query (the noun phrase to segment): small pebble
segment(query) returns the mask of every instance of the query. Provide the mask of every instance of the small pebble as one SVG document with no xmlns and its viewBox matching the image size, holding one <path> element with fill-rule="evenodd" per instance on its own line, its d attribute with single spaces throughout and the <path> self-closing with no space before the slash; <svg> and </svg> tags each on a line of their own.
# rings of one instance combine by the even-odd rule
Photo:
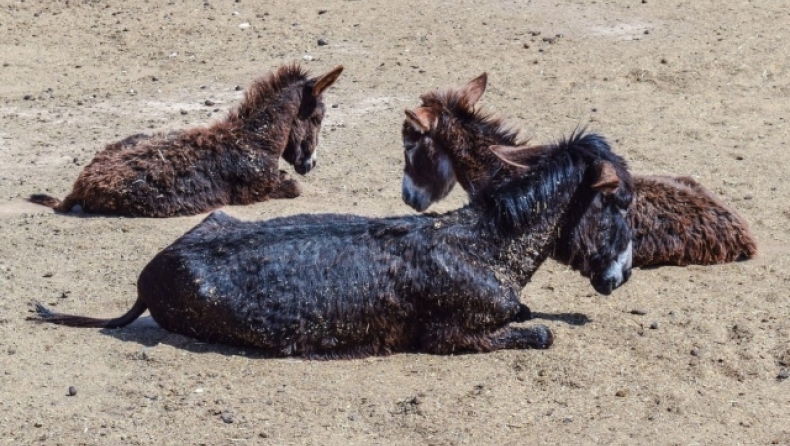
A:
<svg viewBox="0 0 790 446">
<path fill-rule="evenodd" d="M 68 391 L 68 396 L 75 396 L 77 393 L 77 388 L 74 386 L 69 386 Z"/>
<path fill-rule="evenodd" d="M 303 58 L 303 60 L 308 61 L 308 62 L 313 60 L 313 57 L 309 55 L 304 55 Z"/>
<path fill-rule="evenodd" d="M 339 104 L 333 104 L 332 103 L 331 108 L 338 108 L 339 106 Z"/>
<path fill-rule="evenodd" d="M 23 96 L 23 99 L 26 100 L 30 100 L 34 97 L 32 95 L 28 94 L 27 94 Z"/>
<path fill-rule="evenodd" d="M 323 38 L 319 38 L 317 42 L 318 46 L 323 46 L 328 45 L 328 41 Z"/>
<path fill-rule="evenodd" d="M 655 330 L 659 328 L 659 326 L 658 322 L 652 322 L 649 328 Z"/>
<path fill-rule="evenodd" d="M 691 355 L 697 357 L 699 356 L 699 350 L 695 349 L 692 349 L 690 352 Z"/>
<path fill-rule="evenodd" d="M 204 104 L 207 106 L 211 106 L 215 105 L 215 102 L 214 102 L 210 100 L 205 100 Z"/>
<path fill-rule="evenodd" d="M 790 378 L 790 371 L 786 370 L 781 370 L 777 376 L 778 381 L 779 380 L 784 380 Z"/>
<path fill-rule="evenodd" d="M 328 10 L 324 9 L 322 9 L 317 12 L 319 13 L 317 14 L 322 15 L 328 12 Z"/>
<path fill-rule="evenodd" d="M 630 391 L 626 389 L 620 389 L 622 390 L 618 390 L 615 394 L 616 397 L 626 397 L 630 395 Z"/>
<path fill-rule="evenodd" d="M 242 29 L 246 29 L 250 28 L 251 25 L 249 23 L 245 22 L 238 25 L 239 28 Z"/>
<path fill-rule="evenodd" d="M 233 414 L 227 411 L 223 411 L 220 416 L 220 417 L 224 423 L 229 424 L 233 423 L 234 422 L 234 418 Z"/>
<path fill-rule="evenodd" d="M 647 311 L 642 309 L 633 309 L 629 312 L 632 314 L 637 315 L 646 315 L 647 313 Z"/>
<path fill-rule="evenodd" d="M 239 85 L 238 85 L 234 87 L 235 91 L 242 91 L 243 89 L 243 87 Z"/>
<path fill-rule="evenodd" d="M 182 115 L 187 115 L 188 113 L 188 111 L 184 109 L 181 109 L 180 112 Z"/>
<path fill-rule="evenodd" d="M 660 61 L 661 64 L 666 64 L 668 63 L 667 59 L 663 58 Z"/>
</svg>

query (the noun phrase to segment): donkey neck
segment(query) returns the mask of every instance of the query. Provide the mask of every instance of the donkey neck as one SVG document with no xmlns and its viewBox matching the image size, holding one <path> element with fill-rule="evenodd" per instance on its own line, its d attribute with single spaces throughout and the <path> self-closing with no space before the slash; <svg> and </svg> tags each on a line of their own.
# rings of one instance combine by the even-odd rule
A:
<svg viewBox="0 0 790 446">
<path fill-rule="evenodd" d="M 451 157 L 457 180 L 470 196 L 480 189 L 480 185 L 486 183 L 494 176 L 502 176 L 509 177 L 510 167 L 502 163 L 488 150 L 491 145 L 519 145 L 523 142 L 518 138 L 516 131 L 506 128 L 500 121 L 474 115 L 465 117 L 448 114 L 442 117 L 440 124 L 437 128 L 436 136 L 440 143 L 451 149 Z M 502 166 L 501 169 L 508 172 L 491 172 L 491 165 Z"/>
<path fill-rule="evenodd" d="M 565 151 L 558 150 L 548 159 L 533 168 L 529 173 L 502 185 L 484 189 L 478 194 L 471 196 L 473 205 L 481 210 L 480 229 L 498 242 L 497 257 L 513 279 L 522 287 L 526 285 L 535 271 L 550 254 L 551 247 L 570 216 L 574 215 L 574 209 L 586 209 L 593 196 L 592 190 L 586 186 L 591 177 L 587 174 L 589 163 L 586 159 L 571 156 Z"/>
</svg>

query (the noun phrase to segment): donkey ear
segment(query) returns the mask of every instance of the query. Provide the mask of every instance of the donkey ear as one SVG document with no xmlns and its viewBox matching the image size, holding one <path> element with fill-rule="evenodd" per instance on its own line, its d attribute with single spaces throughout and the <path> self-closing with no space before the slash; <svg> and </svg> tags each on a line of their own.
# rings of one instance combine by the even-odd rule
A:
<svg viewBox="0 0 790 446">
<path fill-rule="evenodd" d="M 605 194 L 613 193 L 619 186 L 620 182 L 617 172 L 613 164 L 604 161 L 599 166 L 598 179 L 592 186 L 592 188 L 596 189 Z"/>
<path fill-rule="evenodd" d="M 321 76 L 315 79 L 315 85 L 313 86 L 312 93 L 313 97 L 317 98 L 330 86 L 334 83 L 342 72 L 344 67 L 341 64 L 332 70 Z"/>
<path fill-rule="evenodd" d="M 491 145 L 489 148 L 494 155 L 503 162 L 509 165 L 519 168 L 528 169 L 529 167 L 519 162 L 525 158 L 524 155 L 533 148 L 530 146 L 517 146 Z"/>
<path fill-rule="evenodd" d="M 420 107 L 414 110 L 405 109 L 405 113 L 408 121 L 415 129 L 421 133 L 425 133 L 436 127 L 437 121 L 437 116 L 432 109 L 425 107 Z"/>
<path fill-rule="evenodd" d="M 485 91 L 487 84 L 487 74 L 485 72 L 476 78 L 470 81 L 460 89 L 461 94 L 466 98 L 467 104 L 471 107 L 475 105 L 482 96 Z"/>
</svg>

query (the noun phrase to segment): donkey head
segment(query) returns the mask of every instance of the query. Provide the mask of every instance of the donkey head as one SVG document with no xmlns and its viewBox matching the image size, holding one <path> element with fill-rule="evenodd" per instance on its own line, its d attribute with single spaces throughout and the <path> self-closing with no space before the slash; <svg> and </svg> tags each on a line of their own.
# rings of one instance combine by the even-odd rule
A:
<svg viewBox="0 0 790 446">
<path fill-rule="evenodd" d="M 633 184 L 624 162 L 620 157 L 611 152 L 604 140 L 596 135 L 577 136 L 570 137 L 568 144 L 589 145 L 599 145 L 606 148 L 598 153 L 602 156 L 590 164 L 585 172 L 584 185 L 572 202 L 564 222 L 558 228 L 552 258 L 569 265 L 589 279 L 596 292 L 607 295 L 630 279 L 632 265 L 632 232 L 626 216 L 633 199 Z M 491 150 L 504 162 L 525 172 L 530 164 L 534 165 L 543 150 L 539 147 L 518 147 L 492 146 Z"/>
<path fill-rule="evenodd" d="M 287 162 L 293 165 L 297 173 L 303 175 L 310 171 L 316 164 L 316 156 L 315 151 L 318 144 L 319 134 L 325 111 L 325 107 L 322 98 L 322 93 L 335 82 L 343 70 L 343 66 L 339 66 L 325 74 L 308 80 L 302 88 L 300 106 L 292 124 L 286 147 L 282 155 Z"/>
<path fill-rule="evenodd" d="M 406 119 L 403 125 L 402 134 L 405 158 L 404 174 L 402 184 L 402 199 L 415 210 L 423 211 L 432 204 L 446 197 L 456 184 L 455 169 L 464 167 L 457 159 L 457 153 L 465 148 L 450 144 L 453 138 L 463 138 L 458 121 L 450 108 L 460 109 L 467 112 L 466 118 L 472 117 L 474 106 L 485 91 L 488 76 L 484 73 L 460 89 L 443 95 L 429 94 L 423 96 L 423 106 L 412 110 L 406 110 Z M 448 107 L 447 101 L 453 102 L 454 107 Z"/>
</svg>

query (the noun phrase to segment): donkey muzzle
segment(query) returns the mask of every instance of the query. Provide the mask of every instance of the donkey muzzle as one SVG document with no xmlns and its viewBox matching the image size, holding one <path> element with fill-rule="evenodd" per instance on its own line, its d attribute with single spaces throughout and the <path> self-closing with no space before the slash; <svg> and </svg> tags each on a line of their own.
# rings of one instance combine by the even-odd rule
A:
<svg viewBox="0 0 790 446">
<path fill-rule="evenodd" d="M 295 171 L 300 175 L 304 175 L 314 168 L 317 163 L 313 157 L 311 157 L 301 163 L 294 166 Z"/>
</svg>

